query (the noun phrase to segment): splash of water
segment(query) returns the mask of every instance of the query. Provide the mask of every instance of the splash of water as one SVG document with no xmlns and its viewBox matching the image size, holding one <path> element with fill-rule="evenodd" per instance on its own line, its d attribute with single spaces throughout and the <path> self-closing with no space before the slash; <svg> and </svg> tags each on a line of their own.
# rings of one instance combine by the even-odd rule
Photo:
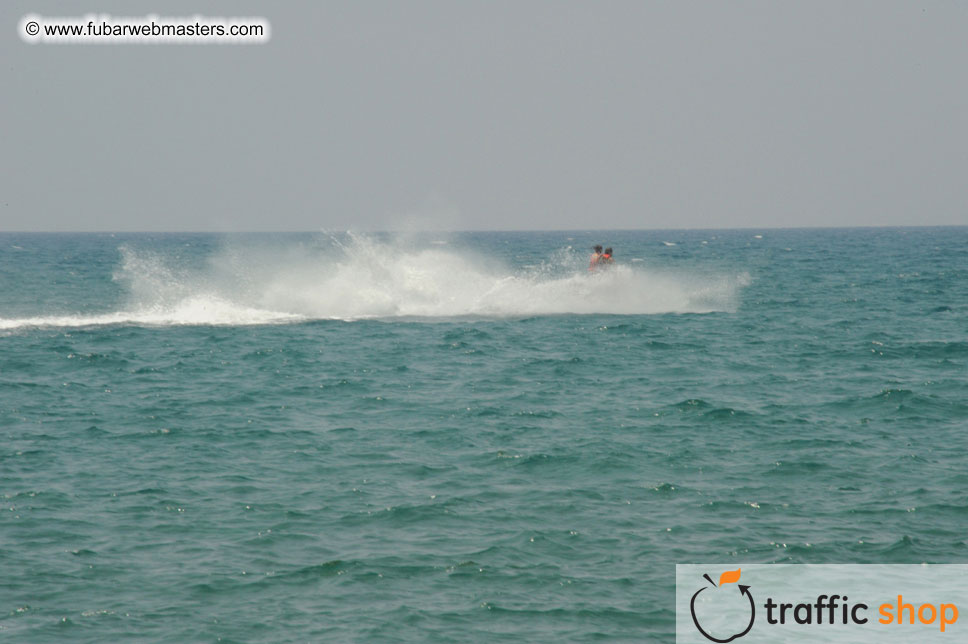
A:
<svg viewBox="0 0 968 644">
<path fill-rule="evenodd" d="M 0 319 L 0 330 L 29 326 L 81 326 L 111 324 L 152 325 L 235 325 L 280 323 L 316 319 L 491 317 L 521 317 L 539 315 L 608 313 L 613 314 L 698 313 L 735 310 L 740 289 L 749 282 L 742 276 L 710 278 L 696 275 L 651 272 L 638 265 L 617 265 L 604 272 L 589 273 L 582 264 L 583 258 L 568 248 L 552 252 L 546 261 L 515 270 L 498 261 L 436 241 L 422 246 L 404 238 L 386 242 L 368 236 L 348 235 L 345 243 L 334 237 L 327 246 L 226 245 L 198 267 L 158 253 L 121 246 L 121 261 L 113 278 L 126 289 L 128 305 L 124 310 L 95 315 Z"/>
</svg>

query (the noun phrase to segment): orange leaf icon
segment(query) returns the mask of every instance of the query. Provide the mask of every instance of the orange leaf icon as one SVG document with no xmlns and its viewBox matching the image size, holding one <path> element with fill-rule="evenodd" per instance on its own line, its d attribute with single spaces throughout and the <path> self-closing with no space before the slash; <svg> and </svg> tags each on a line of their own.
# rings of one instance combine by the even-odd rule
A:
<svg viewBox="0 0 968 644">
<path fill-rule="evenodd" d="M 727 583 L 734 583 L 739 581 L 741 573 L 741 569 L 738 569 L 734 571 L 727 571 L 722 573 L 719 580 L 719 585 L 721 586 Z"/>
</svg>

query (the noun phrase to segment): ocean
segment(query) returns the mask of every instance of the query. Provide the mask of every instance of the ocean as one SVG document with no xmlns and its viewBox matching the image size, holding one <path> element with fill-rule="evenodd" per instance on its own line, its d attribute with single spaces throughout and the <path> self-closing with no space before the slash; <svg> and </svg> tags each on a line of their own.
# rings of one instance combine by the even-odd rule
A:
<svg viewBox="0 0 968 644">
<path fill-rule="evenodd" d="M 11 642 L 673 642 L 676 563 L 967 563 L 968 553 L 968 227 L 850 229 L 371 234 L 0 234 L 0 639 Z M 604 272 L 585 269 L 593 243 L 614 246 L 616 264 Z"/>
</svg>

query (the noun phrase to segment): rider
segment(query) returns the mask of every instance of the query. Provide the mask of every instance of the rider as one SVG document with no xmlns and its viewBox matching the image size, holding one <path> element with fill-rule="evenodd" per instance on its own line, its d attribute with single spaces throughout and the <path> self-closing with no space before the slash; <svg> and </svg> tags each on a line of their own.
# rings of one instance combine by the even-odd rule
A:
<svg viewBox="0 0 968 644">
<path fill-rule="evenodd" d="M 590 257 L 590 261 L 588 269 L 590 271 L 595 271 L 599 265 L 602 255 L 602 245 L 595 245 L 593 248 L 593 252 L 594 251 Z"/>
</svg>

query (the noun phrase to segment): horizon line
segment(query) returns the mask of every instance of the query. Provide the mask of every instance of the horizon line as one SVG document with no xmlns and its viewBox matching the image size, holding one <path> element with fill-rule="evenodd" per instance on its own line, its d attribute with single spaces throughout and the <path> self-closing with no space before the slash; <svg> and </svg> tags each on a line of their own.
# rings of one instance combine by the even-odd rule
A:
<svg viewBox="0 0 968 644">
<path fill-rule="evenodd" d="M 0 235 L 7 234 L 311 234 L 336 232 L 341 233 L 398 234 L 433 233 L 554 233 L 645 232 L 694 232 L 717 231 L 748 231 L 849 230 L 960 228 L 968 228 L 968 224 L 905 224 L 901 225 L 800 226 L 748 226 L 726 227 L 652 228 L 591 228 L 569 229 L 375 229 L 276 229 L 252 230 L 203 229 L 191 230 L 100 229 L 86 230 L 34 230 L 20 229 L 0 230 Z"/>
</svg>

